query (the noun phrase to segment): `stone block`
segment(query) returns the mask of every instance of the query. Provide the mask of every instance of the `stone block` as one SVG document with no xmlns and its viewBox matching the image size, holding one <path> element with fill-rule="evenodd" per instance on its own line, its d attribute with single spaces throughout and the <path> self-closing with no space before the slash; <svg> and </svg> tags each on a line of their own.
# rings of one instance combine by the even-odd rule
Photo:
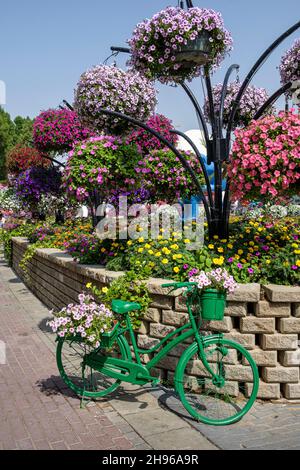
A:
<svg viewBox="0 0 300 470">
<path fill-rule="evenodd" d="M 151 322 L 158 323 L 159 323 L 161 319 L 161 313 L 159 309 L 150 307 L 151 308 L 148 308 L 144 315 L 143 319 Z"/>
<path fill-rule="evenodd" d="M 292 314 L 296 317 L 300 317 L 300 303 L 293 303 L 292 306 Z"/>
<path fill-rule="evenodd" d="M 243 302 L 227 302 L 227 305 L 225 309 L 225 314 L 226 316 L 239 317 L 243 317 L 247 315 L 247 303 Z"/>
<path fill-rule="evenodd" d="M 275 285 L 270 284 L 263 286 L 266 296 L 271 302 L 300 302 L 300 287 L 295 286 Z"/>
<path fill-rule="evenodd" d="M 294 351 L 280 351 L 279 354 L 279 360 L 282 366 L 300 366 L 300 349 L 298 349 Z"/>
<path fill-rule="evenodd" d="M 273 318 L 260 318 L 253 316 L 248 316 L 240 319 L 240 327 L 241 333 L 271 333 L 275 332 L 275 319 Z"/>
<path fill-rule="evenodd" d="M 241 382 L 252 382 L 253 378 L 252 370 L 251 367 L 243 365 L 227 365 L 227 363 L 224 367 L 225 369 L 226 379 Z"/>
<path fill-rule="evenodd" d="M 291 304 L 287 302 L 270 302 L 265 300 L 261 300 L 255 304 L 255 315 L 258 317 L 289 317 L 291 313 Z"/>
<path fill-rule="evenodd" d="M 230 333 L 226 333 L 224 334 L 224 338 L 238 343 L 245 347 L 247 349 L 253 349 L 255 346 L 255 335 L 253 334 L 243 334 L 236 330 L 232 330 Z"/>
<path fill-rule="evenodd" d="M 151 323 L 150 326 L 150 336 L 156 338 L 163 338 L 176 329 L 174 328 L 176 327 L 161 324 L 155 323 Z"/>
<path fill-rule="evenodd" d="M 280 384 L 278 383 L 267 383 L 260 380 L 259 384 L 259 388 L 257 396 L 257 398 L 262 399 L 279 399 L 280 397 Z M 245 386 L 246 396 L 248 397 L 251 395 L 253 384 L 251 383 L 246 383 Z"/>
<path fill-rule="evenodd" d="M 165 324 L 177 326 L 181 326 L 188 322 L 188 315 L 184 313 L 170 310 L 163 310 L 162 313 L 162 323 Z"/>
<path fill-rule="evenodd" d="M 146 335 L 144 335 L 138 334 L 137 339 L 137 343 L 139 348 L 147 350 L 152 348 L 159 343 L 159 340 L 154 338 L 151 338 Z"/>
<path fill-rule="evenodd" d="M 263 350 L 296 350 L 298 347 L 298 336 L 295 334 L 284 334 L 277 333 L 273 334 L 262 334 L 260 340 L 260 345 Z"/>
<path fill-rule="evenodd" d="M 174 298 L 161 295 L 153 294 L 149 297 L 151 297 L 151 307 L 162 309 L 173 309 L 174 305 Z"/>
<path fill-rule="evenodd" d="M 229 317 L 224 317 L 224 319 L 219 321 L 203 321 L 202 326 L 201 324 L 201 329 L 206 330 L 213 331 L 217 331 L 229 333 L 233 328 L 233 322 L 231 318 Z"/>
<path fill-rule="evenodd" d="M 283 385 L 283 394 L 286 399 L 300 399 L 300 384 L 289 384 L 289 383 Z"/>
<path fill-rule="evenodd" d="M 236 289 L 234 293 L 228 295 L 227 299 L 228 301 L 247 302 L 256 302 L 260 300 L 260 294 L 261 290 L 260 288 L 260 284 L 252 283 L 248 283 L 250 284 L 239 284 L 238 288 Z"/>
<path fill-rule="evenodd" d="M 137 331 L 138 331 L 138 333 L 145 335 L 149 333 L 149 322 L 145 321 L 142 321 L 140 326 Z"/>
<path fill-rule="evenodd" d="M 188 310 L 186 305 L 185 300 L 182 296 L 177 296 L 175 299 L 175 310 L 181 312 L 187 312 Z"/>
<path fill-rule="evenodd" d="M 282 333 L 300 333 L 300 318 L 295 317 L 292 317 L 288 318 L 281 318 L 278 323 L 278 331 Z"/>
<path fill-rule="evenodd" d="M 270 382 L 281 383 L 297 383 L 299 380 L 299 367 L 286 367 L 277 365 L 277 367 L 263 367 L 262 372 L 262 377 L 264 381 L 270 383 Z"/>
<path fill-rule="evenodd" d="M 251 355 L 255 362 L 256 362 L 257 366 L 266 366 L 275 367 L 277 364 L 277 351 L 265 351 L 258 347 L 256 347 L 252 350 L 251 351 Z M 247 359 L 243 357 L 243 361 L 246 365 L 248 363 Z"/>
</svg>

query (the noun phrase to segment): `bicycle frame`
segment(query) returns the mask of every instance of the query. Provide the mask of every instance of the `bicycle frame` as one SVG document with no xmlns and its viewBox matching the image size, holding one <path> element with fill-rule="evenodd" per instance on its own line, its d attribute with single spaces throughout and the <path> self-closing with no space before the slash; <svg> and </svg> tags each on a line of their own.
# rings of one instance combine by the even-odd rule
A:
<svg viewBox="0 0 300 470">
<path fill-rule="evenodd" d="M 198 345 L 199 357 L 203 363 L 204 366 L 214 379 L 218 378 L 211 368 L 206 358 L 204 350 L 204 341 L 203 336 L 199 333 L 197 323 L 191 308 L 192 301 L 187 301 L 186 303 L 188 310 L 189 319 L 190 321 L 167 335 L 157 344 L 153 347 L 145 350 L 138 347 L 136 341 L 129 315 L 126 315 L 126 328 L 124 328 L 121 334 L 124 334 L 127 330 L 129 333 L 133 348 L 134 354 L 137 364 L 142 365 L 140 355 L 156 352 L 162 347 L 161 351 L 158 352 L 153 359 L 143 366 L 150 373 L 151 369 L 157 365 L 171 350 L 191 337 L 194 337 Z M 223 334 L 212 335 L 217 339 L 222 338 Z M 167 342 L 173 338 L 173 341 Z"/>
</svg>

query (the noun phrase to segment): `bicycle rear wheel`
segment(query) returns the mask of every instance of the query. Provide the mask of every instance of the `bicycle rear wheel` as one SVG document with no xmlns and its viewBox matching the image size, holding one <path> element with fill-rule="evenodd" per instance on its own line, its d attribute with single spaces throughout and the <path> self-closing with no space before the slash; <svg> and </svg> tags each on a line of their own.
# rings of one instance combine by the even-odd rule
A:
<svg viewBox="0 0 300 470">
<path fill-rule="evenodd" d="M 83 362 L 86 355 L 92 352 L 94 348 L 80 341 L 61 338 L 58 341 L 56 355 L 57 365 L 61 376 L 66 385 L 72 389 L 78 396 L 94 398 L 102 397 L 112 392 L 118 388 L 121 382 L 106 375 L 88 366 L 82 367 Z M 119 336 L 113 346 L 109 349 L 100 349 L 97 354 L 102 355 L 118 357 L 122 359 L 129 359 L 128 352 L 126 345 L 125 339 Z"/>
<path fill-rule="evenodd" d="M 175 376 L 175 385 L 183 405 L 190 415 L 203 423 L 215 425 L 228 425 L 240 420 L 251 408 L 257 396 L 259 381 L 258 369 L 249 352 L 237 343 L 225 339 L 207 338 L 204 345 L 204 351 L 208 362 L 211 368 L 218 377 L 218 382 L 214 381 L 199 358 L 198 346 L 195 342 L 187 349 L 178 364 Z"/>
</svg>

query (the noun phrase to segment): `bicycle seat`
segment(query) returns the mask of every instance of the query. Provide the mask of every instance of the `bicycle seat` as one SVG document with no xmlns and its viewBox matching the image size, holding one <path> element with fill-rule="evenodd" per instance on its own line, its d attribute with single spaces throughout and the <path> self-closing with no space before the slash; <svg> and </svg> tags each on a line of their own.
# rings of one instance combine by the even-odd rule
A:
<svg viewBox="0 0 300 470">
<path fill-rule="evenodd" d="M 112 309 L 115 313 L 120 314 L 125 314 L 131 311 L 137 310 L 141 309 L 141 305 L 139 303 L 126 301 L 121 300 L 117 299 L 119 300 L 113 300 L 112 303 Z"/>
</svg>

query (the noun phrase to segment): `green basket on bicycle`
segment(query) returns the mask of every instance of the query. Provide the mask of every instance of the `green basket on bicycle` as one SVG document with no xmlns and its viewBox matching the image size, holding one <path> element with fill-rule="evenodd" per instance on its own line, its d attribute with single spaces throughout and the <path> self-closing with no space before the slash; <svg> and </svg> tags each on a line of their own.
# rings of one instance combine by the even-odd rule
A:
<svg viewBox="0 0 300 470">
<path fill-rule="evenodd" d="M 203 320 L 221 320 L 224 318 L 224 314 L 226 306 L 226 293 L 221 292 L 216 289 L 207 289 L 202 292 L 201 291 L 200 300 L 201 316 Z"/>
</svg>

